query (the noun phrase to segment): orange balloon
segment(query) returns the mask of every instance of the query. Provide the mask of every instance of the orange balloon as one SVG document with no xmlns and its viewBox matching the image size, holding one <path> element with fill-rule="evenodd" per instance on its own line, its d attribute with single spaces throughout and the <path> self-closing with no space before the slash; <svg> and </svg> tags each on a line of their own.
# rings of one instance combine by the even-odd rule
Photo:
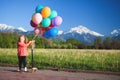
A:
<svg viewBox="0 0 120 80">
<path fill-rule="evenodd" d="M 51 13 L 51 9 L 48 7 L 44 7 L 41 12 L 43 18 L 45 18 L 49 17 Z"/>
</svg>

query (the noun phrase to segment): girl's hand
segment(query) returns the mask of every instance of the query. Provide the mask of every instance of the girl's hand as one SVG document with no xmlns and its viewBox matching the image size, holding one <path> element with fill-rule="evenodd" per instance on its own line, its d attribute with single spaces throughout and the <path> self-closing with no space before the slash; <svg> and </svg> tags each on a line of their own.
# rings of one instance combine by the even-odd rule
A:
<svg viewBox="0 0 120 80">
<path fill-rule="evenodd" d="M 29 41 L 28 45 L 30 45 L 30 46 L 36 41 L 34 40 L 30 41 Z"/>
<path fill-rule="evenodd" d="M 32 44 L 32 40 L 31 42 L 30 40 L 28 44 L 27 42 L 27 46 L 31 45 Z"/>
<path fill-rule="evenodd" d="M 36 42 L 34 41 L 36 40 L 32 40 L 32 43 Z"/>
<path fill-rule="evenodd" d="M 32 41 L 29 41 L 29 43 L 32 43 Z"/>
</svg>

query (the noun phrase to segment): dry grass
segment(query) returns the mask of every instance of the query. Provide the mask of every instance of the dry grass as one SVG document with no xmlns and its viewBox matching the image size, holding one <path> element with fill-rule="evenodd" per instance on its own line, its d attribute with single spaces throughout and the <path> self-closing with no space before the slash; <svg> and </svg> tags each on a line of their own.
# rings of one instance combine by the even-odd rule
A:
<svg viewBox="0 0 120 80">
<path fill-rule="evenodd" d="M 109 71 L 120 71 L 120 50 L 97 50 L 81 49 L 83 50 L 77 49 L 35 49 L 34 52 L 34 56 L 35 66 L 37 66 L 39 68 L 50 68 L 48 67 L 61 69 L 65 68 L 70 69 L 87 70 L 92 70 Z M 0 49 L 0 63 L 12 64 L 17 65 L 17 58 L 16 53 L 17 55 L 17 49 Z M 28 61 L 28 66 L 31 66 L 31 54 L 28 56 L 27 63 Z M 29 48 L 29 53 L 31 53 L 31 50 Z"/>
</svg>

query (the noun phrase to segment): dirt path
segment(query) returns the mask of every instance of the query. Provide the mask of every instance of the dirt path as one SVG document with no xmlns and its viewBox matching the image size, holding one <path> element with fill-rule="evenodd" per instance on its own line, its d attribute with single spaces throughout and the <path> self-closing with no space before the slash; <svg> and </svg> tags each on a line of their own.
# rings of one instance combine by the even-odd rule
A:
<svg viewBox="0 0 120 80">
<path fill-rule="evenodd" d="M 22 73 L 16 72 L 16 69 L 18 68 L 12 67 L 0 67 L 0 80 L 120 80 L 120 76 L 119 75 L 107 74 L 90 73 L 80 72 L 74 73 L 76 72 L 69 72 L 59 71 L 43 70 L 38 70 L 37 72 L 31 73 Z"/>
</svg>

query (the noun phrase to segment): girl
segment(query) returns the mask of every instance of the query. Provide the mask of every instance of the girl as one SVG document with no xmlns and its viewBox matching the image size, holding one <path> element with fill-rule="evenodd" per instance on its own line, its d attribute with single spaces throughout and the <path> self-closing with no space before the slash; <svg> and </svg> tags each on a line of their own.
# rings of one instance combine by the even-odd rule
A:
<svg viewBox="0 0 120 80">
<path fill-rule="evenodd" d="M 19 70 L 18 71 L 22 72 L 22 63 L 24 67 L 24 71 L 27 71 L 26 62 L 26 56 L 28 56 L 28 46 L 29 46 L 35 41 L 29 41 L 29 43 L 27 37 L 24 36 L 24 35 L 21 35 L 19 38 L 17 45 L 18 44 L 17 52 L 18 50 L 18 56 L 19 66 Z"/>
</svg>

